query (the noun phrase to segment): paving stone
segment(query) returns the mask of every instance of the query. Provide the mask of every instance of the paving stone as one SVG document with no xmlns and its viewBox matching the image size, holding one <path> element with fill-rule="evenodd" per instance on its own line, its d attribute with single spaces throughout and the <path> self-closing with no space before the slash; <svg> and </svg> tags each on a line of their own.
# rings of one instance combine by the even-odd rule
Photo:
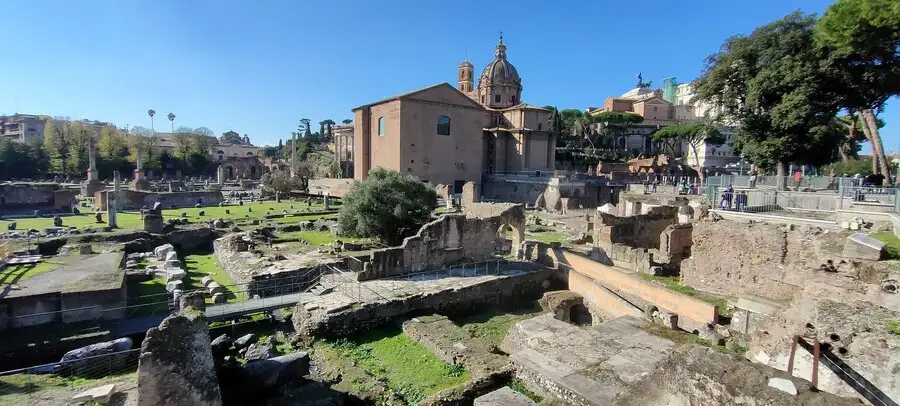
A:
<svg viewBox="0 0 900 406">
<path fill-rule="evenodd" d="M 535 405 L 535 402 L 522 394 L 515 391 L 508 387 L 504 387 L 477 398 L 473 401 L 475 406 L 522 406 Z"/>
<path fill-rule="evenodd" d="M 107 403 L 114 392 L 115 388 L 115 384 L 109 384 L 90 389 L 76 395 L 72 399 L 73 403 L 80 403 L 92 401 L 102 404 Z"/>
</svg>

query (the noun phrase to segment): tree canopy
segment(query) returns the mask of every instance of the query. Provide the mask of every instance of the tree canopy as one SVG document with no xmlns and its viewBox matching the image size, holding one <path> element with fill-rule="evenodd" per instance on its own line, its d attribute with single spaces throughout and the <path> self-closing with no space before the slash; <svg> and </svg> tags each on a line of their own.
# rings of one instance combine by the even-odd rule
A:
<svg viewBox="0 0 900 406">
<path fill-rule="evenodd" d="M 375 168 L 370 171 L 367 179 L 353 183 L 349 192 L 343 199 L 339 217 L 339 226 L 342 234 L 357 237 L 375 237 L 389 245 L 399 245 L 403 238 L 414 233 L 429 220 L 432 212 L 437 205 L 437 193 L 432 187 L 414 176 L 380 168 Z"/>
<path fill-rule="evenodd" d="M 719 146 L 725 143 L 726 139 L 716 127 L 710 123 L 700 122 L 673 125 L 662 128 L 651 135 L 652 141 L 662 142 L 672 150 L 678 141 L 686 142 L 691 147 L 695 160 L 695 165 L 699 171 L 700 165 L 698 153 L 698 148 L 702 145 L 706 144 Z"/>
<path fill-rule="evenodd" d="M 698 100 L 722 105 L 727 115 L 739 122 L 738 135 L 734 142 L 734 151 L 755 164 L 765 167 L 778 167 L 780 175 L 785 175 L 786 164 L 790 162 L 817 164 L 834 156 L 840 142 L 840 134 L 836 132 L 832 121 L 838 110 L 834 89 L 834 72 L 830 68 L 827 50 L 815 46 L 813 36 L 815 21 L 813 16 L 795 12 L 779 20 L 756 29 L 748 36 L 739 35 L 728 39 L 719 52 L 709 57 L 702 75 L 695 83 Z"/>
<path fill-rule="evenodd" d="M 872 146 L 874 159 L 873 168 L 876 172 L 890 174 L 890 169 L 879 132 L 877 117 L 890 97 L 900 94 L 900 3 L 894 0 L 839 0 L 830 6 L 816 24 L 815 37 L 819 46 L 829 51 L 837 75 L 839 106 L 847 111 L 854 122 L 859 114 L 862 133 Z"/>
</svg>

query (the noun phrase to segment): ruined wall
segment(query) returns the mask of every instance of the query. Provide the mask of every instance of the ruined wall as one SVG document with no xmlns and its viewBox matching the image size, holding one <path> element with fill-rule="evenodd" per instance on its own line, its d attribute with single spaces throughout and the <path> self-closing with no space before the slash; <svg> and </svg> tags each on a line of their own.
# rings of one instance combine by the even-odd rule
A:
<svg viewBox="0 0 900 406">
<path fill-rule="evenodd" d="M 360 281 L 394 276 L 431 269 L 436 269 L 456 263 L 476 262 L 491 259 L 499 248 L 498 243 L 498 232 L 502 226 L 509 225 L 518 236 L 514 240 L 514 246 L 522 241 L 525 223 L 524 205 L 510 204 L 478 204 L 465 206 L 465 214 L 446 214 L 422 227 L 416 235 L 406 238 L 401 246 L 376 250 L 370 255 L 358 277 Z"/>
<path fill-rule="evenodd" d="M 631 296 L 670 312 L 678 314 L 678 326 L 690 332 L 699 325 L 714 324 L 718 321 L 717 306 L 665 288 L 629 274 L 619 271 L 614 268 L 565 250 L 555 250 L 558 261 L 570 269 L 597 282 L 618 295 L 627 299 Z"/>
<path fill-rule="evenodd" d="M 58 184 L 0 184 L 0 212 L 22 210 L 49 209 L 65 209 L 70 207 L 75 203 L 77 191 L 61 189 Z"/>
<path fill-rule="evenodd" d="M 204 206 L 216 206 L 223 201 L 222 192 L 181 192 L 159 193 L 126 190 L 119 191 L 118 209 L 123 210 L 135 210 L 144 207 L 152 207 L 156 201 L 160 201 L 165 209 L 171 206 L 180 207 L 193 207 L 202 198 Z M 95 201 L 100 210 L 107 210 L 107 191 L 100 191 L 95 194 Z"/>
<path fill-rule="evenodd" d="M 817 228 L 778 226 L 759 223 L 746 224 L 728 221 L 701 221 L 693 224 L 691 257 L 681 263 L 681 280 L 683 284 L 704 291 L 727 296 L 752 295 L 782 301 L 791 299 L 799 286 L 804 284 L 806 280 L 819 278 L 823 267 L 830 270 L 840 268 L 843 243 L 849 232 L 841 231 L 825 231 Z"/>
<path fill-rule="evenodd" d="M 467 312 L 492 306 L 520 303 L 531 298 L 538 299 L 550 284 L 556 270 L 542 269 L 493 279 L 482 283 L 457 288 L 423 293 L 407 297 L 366 303 L 361 306 L 357 304 L 328 309 L 298 305 L 295 309 L 293 320 L 295 330 L 301 339 L 344 337 L 382 325 L 397 317 L 437 313 L 446 315 L 461 312 Z"/>
<path fill-rule="evenodd" d="M 623 217 L 619 217 L 600 212 L 597 217 L 598 221 L 595 225 L 594 245 L 608 251 L 612 249 L 613 244 L 623 244 L 630 247 L 650 249 L 658 248 L 660 243 L 660 235 L 667 226 L 677 223 L 677 214 L 678 208 L 673 206 L 659 206 L 650 210 L 645 214 Z"/>
</svg>

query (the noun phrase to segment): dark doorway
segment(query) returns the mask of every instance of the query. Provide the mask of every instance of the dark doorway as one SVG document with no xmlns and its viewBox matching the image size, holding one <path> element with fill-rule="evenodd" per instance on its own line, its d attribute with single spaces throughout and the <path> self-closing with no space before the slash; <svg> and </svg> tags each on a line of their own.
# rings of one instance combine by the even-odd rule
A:
<svg viewBox="0 0 900 406">
<path fill-rule="evenodd" d="M 464 180 L 458 180 L 454 181 L 454 189 L 453 193 L 457 194 L 462 193 L 465 182 Z"/>
</svg>

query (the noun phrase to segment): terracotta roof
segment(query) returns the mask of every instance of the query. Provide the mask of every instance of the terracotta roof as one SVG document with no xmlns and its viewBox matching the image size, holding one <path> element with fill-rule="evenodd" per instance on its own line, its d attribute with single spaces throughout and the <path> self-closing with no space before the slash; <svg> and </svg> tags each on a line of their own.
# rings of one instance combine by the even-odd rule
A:
<svg viewBox="0 0 900 406">
<path fill-rule="evenodd" d="M 514 110 L 519 109 L 530 110 L 534 110 L 547 111 L 549 112 L 553 110 L 551 110 L 536 106 L 525 103 L 520 103 L 520 104 L 505 108 L 499 109 L 501 111 Z"/>
<path fill-rule="evenodd" d="M 473 100 L 467 95 L 463 93 L 448 83 L 444 82 L 397 95 L 353 108 L 351 112 L 366 107 L 370 107 L 403 98 L 406 98 L 425 91 L 433 89 L 438 87 L 445 86 L 455 91 L 472 102 L 473 106 L 477 105 L 482 108 L 482 106 Z"/>
</svg>

